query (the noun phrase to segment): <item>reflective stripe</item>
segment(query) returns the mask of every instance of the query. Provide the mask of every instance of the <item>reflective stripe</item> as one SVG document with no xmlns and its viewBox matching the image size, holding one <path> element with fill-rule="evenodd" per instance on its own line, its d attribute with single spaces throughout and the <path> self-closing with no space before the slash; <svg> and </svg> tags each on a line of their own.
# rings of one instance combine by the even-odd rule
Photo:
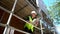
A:
<svg viewBox="0 0 60 34">
<path fill-rule="evenodd" d="M 33 21 L 31 16 L 29 16 L 29 20 L 31 24 L 32 22 Z"/>
<path fill-rule="evenodd" d="M 32 24 L 31 24 L 33 20 L 32 19 L 30 15 L 29 18 L 30 23 L 26 23 L 24 27 L 26 27 L 33 32 L 34 28 Z"/>
</svg>

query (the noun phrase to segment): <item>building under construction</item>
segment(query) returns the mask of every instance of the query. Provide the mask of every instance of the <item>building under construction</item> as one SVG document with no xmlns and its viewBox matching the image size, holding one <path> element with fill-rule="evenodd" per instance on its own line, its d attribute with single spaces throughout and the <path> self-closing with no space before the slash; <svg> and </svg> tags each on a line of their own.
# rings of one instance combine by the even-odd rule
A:
<svg viewBox="0 0 60 34">
<path fill-rule="evenodd" d="M 33 33 L 38 34 L 57 34 L 57 33 L 54 28 L 55 27 L 53 23 L 52 19 L 50 19 L 50 14 L 49 14 L 46 6 L 42 0 L 37 0 L 39 1 L 35 0 L 0 0 L 0 34 L 31 34 L 28 32 L 24 31 L 24 26 L 27 21 L 24 19 L 25 17 L 31 14 L 31 11 L 36 11 L 38 15 L 39 19 L 39 26 L 35 27 L 37 26 L 34 26 L 35 30 L 35 32 Z"/>
</svg>

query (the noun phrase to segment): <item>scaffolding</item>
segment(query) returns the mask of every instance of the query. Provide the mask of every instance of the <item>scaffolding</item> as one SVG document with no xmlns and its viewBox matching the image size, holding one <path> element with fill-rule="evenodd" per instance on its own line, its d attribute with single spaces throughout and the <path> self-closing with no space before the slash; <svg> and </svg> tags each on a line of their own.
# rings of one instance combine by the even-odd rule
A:
<svg viewBox="0 0 60 34">
<path fill-rule="evenodd" d="M 15 10 L 16 4 L 18 0 L 15 0 L 14 4 L 13 4 L 12 10 L 10 11 L 0 6 L 0 9 L 1 9 L 7 12 L 10 14 L 8 20 L 6 24 L 2 24 L 2 23 L 0 23 L 0 26 L 2 26 L 5 27 L 3 34 L 8 34 L 7 30 L 8 31 L 8 28 L 16 30 L 16 31 L 22 32 L 22 33 L 25 33 L 25 34 L 30 34 L 30 33 L 15 28 L 9 25 L 10 23 L 12 16 L 14 16 L 21 20 L 24 21 L 25 23 L 29 23 L 20 17 L 14 14 L 14 10 Z M 44 32 L 43 29 L 45 29 L 45 28 L 43 28 L 42 23 L 40 23 L 40 26 L 41 28 L 38 28 L 38 27 L 34 26 L 36 28 L 42 32 L 40 34 L 45 34 L 43 33 Z M 30 5 L 37 11 L 33 5 L 31 5 L 31 3 L 29 3 L 29 1 L 26 0 L 28 4 L 29 3 Z M 41 11 L 40 13 L 42 17 Z M 40 18 L 43 19 L 43 18 Z M 55 34 L 55 31 L 54 34 Z M 40 10 L 39 10 L 40 11 Z M 40 20 L 39 20 L 40 21 Z"/>
</svg>

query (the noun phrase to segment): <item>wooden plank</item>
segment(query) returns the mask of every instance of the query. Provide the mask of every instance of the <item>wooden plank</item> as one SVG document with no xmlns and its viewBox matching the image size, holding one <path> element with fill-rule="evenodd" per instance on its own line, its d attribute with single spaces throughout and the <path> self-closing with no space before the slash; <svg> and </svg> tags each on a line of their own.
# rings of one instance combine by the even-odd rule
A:
<svg viewBox="0 0 60 34">
<path fill-rule="evenodd" d="M 10 26 L 14 27 L 21 30 L 24 30 L 24 25 L 25 23 L 17 18 L 13 16 L 10 22 Z"/>
<path fill-rule="evenodd" d="M 0 2 L 2 7 L 7 8 L 5 9 L 11 10 L 13 5 L 14 1 L 12 1 L 8 0 L 10 1 L 6 0 L 7 1 L 1 0 Z"/>
<path fill-rule="evenodd" d="M 5 11 L 0 9 L 0 16 L 2 19 L 1 18 L 1 23 L 6 24 L 7 20 L 9 16 L 9 13 L 5 12 Z M 2 18 L 2 16 L 3 16 L 3 17 Z"/>
<path fill-rule="evenodd" d="M 24 34 L 24 33 L 16 31 L 14 31 L 14 34 Z"/>
<path fill-rule="evenodd" d="M 5 27 L 1 27 L 0 25 L 0 34 L 3 34 L 4 28 Z"/>
<path fill-rule="evenodd" d="M 2 16 L 4 12 L 4 11 L 0 9 L 0 21 L 2 17 Z"/>
</svg>

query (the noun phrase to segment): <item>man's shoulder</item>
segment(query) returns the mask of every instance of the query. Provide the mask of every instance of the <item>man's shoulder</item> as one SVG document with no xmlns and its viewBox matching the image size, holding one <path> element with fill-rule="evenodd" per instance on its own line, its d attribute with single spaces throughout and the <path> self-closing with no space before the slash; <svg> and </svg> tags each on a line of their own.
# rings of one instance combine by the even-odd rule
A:
<svg viewBox="0 0 60 34">
<path fill-rule="evenodd" d="M 31 15 L 29 15 L 24 18 L 25 20 L 29 20 L 29 16 Z"/>
</svg>

